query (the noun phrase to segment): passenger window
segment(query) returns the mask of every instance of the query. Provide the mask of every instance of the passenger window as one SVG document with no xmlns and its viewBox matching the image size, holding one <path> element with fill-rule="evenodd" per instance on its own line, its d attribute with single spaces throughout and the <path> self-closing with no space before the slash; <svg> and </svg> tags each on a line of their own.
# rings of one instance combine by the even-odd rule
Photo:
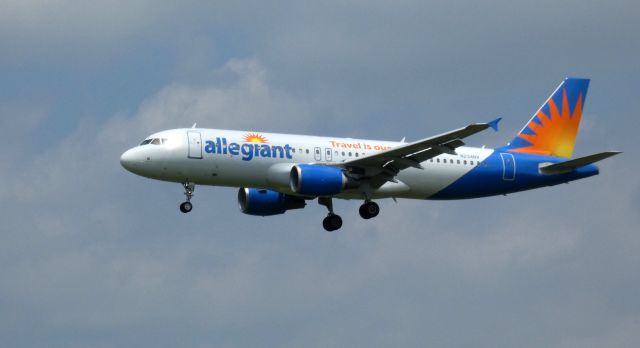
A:
<svg viewBox="0 0 640 348">
<path fill-rule="evenodd" d="M 345 152 L 343 150 L 342 155 L 343 156 L 345 156 Z"/>
<path fill-rule="evenodd" d="M 359 153 L 355 153 L 355 157 L 359 157 Z"/>
<path fill-rule="evenodd" d="M 352 155 L 351 151 L 350 153 L 349 151 L 348 156 L 351 157 Z"/>
<path fill-rule="evenodd" d="M 463 162 L 464 165 L 467 165 L 467 161 L 465 159 Z"/>
<path fill-rule="evenodd" d="M 440 163 L 440 159 L 436 159 L 436 162 L 439 163 Z"/>
<path fill-rule="evenodd" d="M 291 149 L 294 154 L 296 152 L 295 148 L 293 148 Z"/>
<path fill-rule="evenodd" d="M 309 154 L 309 149 L 306 149 L 306 154 Z"/>
</svg>

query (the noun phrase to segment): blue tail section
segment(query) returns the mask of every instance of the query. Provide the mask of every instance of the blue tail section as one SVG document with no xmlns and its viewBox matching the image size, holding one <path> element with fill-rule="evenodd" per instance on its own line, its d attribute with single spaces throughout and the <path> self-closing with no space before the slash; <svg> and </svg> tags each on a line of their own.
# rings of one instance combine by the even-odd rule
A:
<svg viewBox="0 0 640 348">
<path fill-rule="evenodd" d="M 598 168 L 592 164 L 581 166 L 571 171 L 553 175 L 545 175 L 540 173 L 540 164 L 562 163 L 567 161 L 560 158 L 528 154 L 513 153 L 496 151 L 483 161 L 482 165 L 476 167 L 442 190 L 427 198 L 438 200 L 463 199 L 483 197 L 516 192 L 565 183 L 598 174 Z"/>
</svg>

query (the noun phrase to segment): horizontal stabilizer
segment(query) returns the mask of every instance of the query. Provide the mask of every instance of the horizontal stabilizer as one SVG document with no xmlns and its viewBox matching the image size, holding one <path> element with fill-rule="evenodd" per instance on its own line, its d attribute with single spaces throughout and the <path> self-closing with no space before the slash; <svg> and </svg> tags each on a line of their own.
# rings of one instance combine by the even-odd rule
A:
<svg viewBox="0 0 640 348">
<path fill-rule="evenodd" d="M 547 175 L 560 174 L 569 172 L 573 171 L 578 168 L 613 156 L 622 153 L 619 151 L 607 151 L 605 152 L 599 153 L 591 155 L 570 160 L 563 162 L 552 164 L 542 165 L 540 168 L 540 172 Z"/>
</svg>

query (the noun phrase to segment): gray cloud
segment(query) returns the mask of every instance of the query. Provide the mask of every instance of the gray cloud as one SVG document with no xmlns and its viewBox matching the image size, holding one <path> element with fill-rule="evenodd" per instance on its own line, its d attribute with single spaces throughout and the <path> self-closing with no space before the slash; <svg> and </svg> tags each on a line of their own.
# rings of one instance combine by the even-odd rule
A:
<svg viewBox="0 0 640 348">
<path fill-rule="evenodd" d="M 56 90 L 41 90 L 16 78 L 1 84 L 9 93 L 0 99 L 0 130 L 12 145 L 0 148 L 0 172 L 5 183 L 0 190 L 0 335 L 7 346 L 393 346 L 628 346 L 637 341 L 640 316 L 637 227 L 640 186 L 631 174 L 640 169 L 633 159 L 638 121 L 632 106 L 638 77 L 632 58 L 639 48 L 630 35 L 638 31 L 632 2 L 512 4 L 387 3 L 307 5 L 292 3 L 166 7 L 140 2 L 124 9 L 110 4 L 77 6 L 64 2 L 55 10 L 29 3 L 8 3 L 12 10 L 3 13 L 2 45 L 22 45 L 2 71 L 11 76 L 15 63 L 38 51 L 38 35 L 69 53 L 95 46 L 95 51 L 115 55 L 117 44 L 132 48 L 153 31 L 155 42 L 106 68 L 85 57 L 78 71 L 58 57 L 40 57 L 52 70 L 61 67 L 78 76 L 85 73 L 116 74 L 133 66 L 147 76 L 162 76 L 160 83 L 140 84 L 142 96 L 115 114 L 99 107 L 65 115 L 58 105 L 76 101 L 60 100 Z M 505 116 L 503 131 L 478 135 L 470 144 L 501 145 L 518 129 L 564 75 L 574 73 L 594 76 L 577 149 L 579 153 L 618 148 L 629 152 L 601 164 L 602 175 L 581 182 L 509 196 L 457 202 L 383 201 L 381 217 L 364 222 L 357 215 L 358 202 L 336 202 L 346 224 L 339 233 L 324 233 L 319 224 L 326 210 L 316 204 L 273 218 L 254 218 L 238 213 L 233 189 L 197 187 L 194 211 L 186 217 L 176 210 L 183 196 L 179 185 L 150 181 L 125 173 L 117 162 L 120 153 L 150 133 L 167 128 L 190 126 L 194 122 L 206 127 L 391 138 L 415 138 L 499 115 Z M 146 72 L 145 60 L 170 51 L 170 72 Z M 106 87 L 105 104 L 115 100 L 121 85 L 115 80 Z M 90 94 L 102 92 L 87 84 L 88 94 L 78 94 L 76 102 L 92 106 Z M 61 89 L 77 90 L 71 79 L 54 84 Z M 52 72 L 26 80 L 46 83 Z M 58 30 L 45 30 L 63 19 L 69 23 Z M 72 130 L 56 125 L 61 122 L 72 124 Z"/>
</svg>

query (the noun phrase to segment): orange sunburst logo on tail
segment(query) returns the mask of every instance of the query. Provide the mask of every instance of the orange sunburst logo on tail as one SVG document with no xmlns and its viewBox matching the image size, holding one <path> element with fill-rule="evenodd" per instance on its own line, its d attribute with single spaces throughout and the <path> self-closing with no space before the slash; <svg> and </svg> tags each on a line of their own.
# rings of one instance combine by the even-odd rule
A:
<svg viewBox="0 0 640 348">
<path fill-rule="evenodd" d="M 532 132 L 521 133 L 517 136 L 532 145 L 513 149 L 511 151 L 564 157 L 569 159 L 572 155 L 581 117 L 583 96 L 580 92 L 572 113 L 570 110 L 566 89 L 563 92 L 561 109 L 559 109 L 552 97 L 548 101 L 548 115 L 541 109 L 536 114 L 537 122 L 534 118 L 526 125 Z"/>
<path fill-rule="evenodd" d="M 259 134 L 255 133 L 247 133 L 243 138 L 243 139 L 245 142 L 254 143 L 266 143 L 268 142 L 267 138 Z"/>
</svg>

